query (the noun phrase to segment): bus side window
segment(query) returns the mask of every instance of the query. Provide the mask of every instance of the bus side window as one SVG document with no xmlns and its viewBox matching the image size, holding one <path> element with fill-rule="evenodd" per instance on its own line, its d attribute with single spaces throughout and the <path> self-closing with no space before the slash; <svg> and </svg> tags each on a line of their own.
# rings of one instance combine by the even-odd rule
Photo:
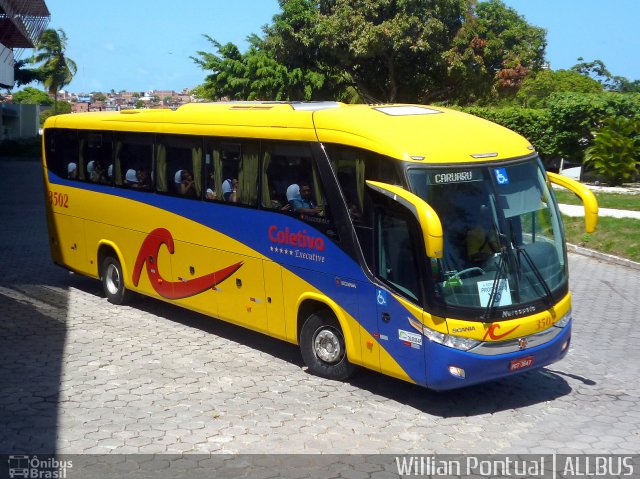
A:
<svg viewBox="0 0 640 479">
<path fill-rule="evenodd" d="M 67 166 L 59 156 L 58 153 L 58 130 L 54 129 L 46 129 L 44 132 L 44 137 L 46 160 L 48 170 L 54 174 L 62 178 L 67 178 Z"/>
<path fill-rule="evenodd" d="M 114 169 L 113 173 L 115 185 L 145 191 L 151 191 L 153 174 L 152 169 L 153 141 L 153 135 L 141 133 L 118 134 L 114 143 Z"/>
<path fill-rule="evenodd" d="M 111 136 L 110 132 L 79 131 L 79 167 L 81 179 L 92 183 L 109 184 L 112 179 L 109 175 L 109 169 L 112 163 L 112 149 Z"/>
<path fill-rule="evenodd" d="M 203 157 L 202 140 L 200 136 L 159 135 L 156 144 L 156 191 L 166 193 L 173 194 L 187 198 L 200 198 L 202 194 L 202 169 Z"/>
<path fill-rule="evenodd" d="M 376 248 L 377 252 L 376 275 L 399 291 L 405 296 L 419 303 L 421 296 L 419 262 L 419 257 L 416 253 L 416 247 L 415 236 L 412 232 L 412 223 L 400 215 L 390 210 L 388 211 L 379 207 L 376 216 Z"/>
<path fill-rule="evenodd" d="M 299 182 L 304 180 L 309 181 L 313 176 L 310 160 L 311 153 L 308 145 L 303 143 L 263 142 L 262 171 L 262 187 L 261 204 L 263 208 L 294 213 L 294 209 L 290 203 L 290 199 L 287 195 L 291 196 L 293 190 L 292 185 L 300 186 Z"/>
<path fill-rule="evenodd" d="M 45 143 L 47 150 L 47 164 L 49 169 L 59 177 L 74 180 L 78 180 L 79 171 L 78 166 L 79 160 L 77 131 L 68 129 L 49 129 L 45 135 Z"/>
<path fill-rule="evenodd" d="M 205 199 L 257 207 L 259 166 L 259 142 L 248 142 L 238 143 L 226 141 L 217 141 L 211 138 L 205 141 L 204 157 L 205 167 Z"/>
<path fill-rule="evenodd" d="M 362 224 L 371 225 L 371 214 L 367 207 L 365 180 L 373 180 L 391 184 L 400 184 L 399 177 L 393 160 L 369 151 L 338 145 L 327 145 L 327 151 L 334 171 L 339 182 L 349 210 L 350 215 L 356 226 Z"/>
</svg>

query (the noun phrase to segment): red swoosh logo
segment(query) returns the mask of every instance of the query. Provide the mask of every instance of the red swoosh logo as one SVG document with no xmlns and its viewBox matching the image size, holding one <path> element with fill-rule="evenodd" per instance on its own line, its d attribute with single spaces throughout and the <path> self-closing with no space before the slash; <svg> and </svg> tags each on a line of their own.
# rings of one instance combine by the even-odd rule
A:
<svg viewBox="0 0 640 479">
<path fill-rule="evenodd" d="M 514 332 L 519 326 L 519 325 L 516 326 L 512 329 L 502 334 L 497 334 L 496 335 L 495 330 L 501 328 L 500 324 L 496 323 L 491 325 L 485 334 L 483 338 L 483 341 L 487 339 L 487 336 L 494 340 L 498 340 L 503 338 Z"/>
<path fill-rule="evenodd" d="M 159 272 L 157 262 L 160 249 L 162 245 L 166 246 L 170 254 L 174 253 L 175 245 L 171 234 L 167 229 L 159 228 L 153 231 L 146 237 L 141 246 L 134 267 L 132 280 L 134 285 L 138 286 L 143 267 L 146 265 L 146 270 L 152 286 L 159 295 L 167 299 L 181 299 L 193 296 L 214 288 L 232 275 L 242 266 L 244 262 L 239 262 L 212 273 L 186 281 L 172 282 L 165 280 Z"/>
</svg>

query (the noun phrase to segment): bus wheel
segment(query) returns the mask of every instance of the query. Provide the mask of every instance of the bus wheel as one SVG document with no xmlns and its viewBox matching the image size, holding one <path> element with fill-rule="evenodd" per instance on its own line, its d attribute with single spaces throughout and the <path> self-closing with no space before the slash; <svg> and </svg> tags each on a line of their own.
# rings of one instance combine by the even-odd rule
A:
<svg viewBox="0 0 640 479">
<path fill-rule="evenodd" d="M 101 274 L 101 279 L 104 291 L 108 301 L 114 304 L 120 305 L 125 303 L 128 296 L 124 281 L 124 277 L 120 263 L 118 259 L 112 256 L 108 256 L 103 259 Z"/>
<path fill-rule="evenodd" d="M 344 380 L 350 377 L 357 368 L 348 361 L 343 333 L 338 322 L 329 312 L 319 312 L 309 316 L 303 325 L 300 337 L 300 346 L 302 357 L 310 372 L 321 377 L 334 380 Z"/>
</svg>

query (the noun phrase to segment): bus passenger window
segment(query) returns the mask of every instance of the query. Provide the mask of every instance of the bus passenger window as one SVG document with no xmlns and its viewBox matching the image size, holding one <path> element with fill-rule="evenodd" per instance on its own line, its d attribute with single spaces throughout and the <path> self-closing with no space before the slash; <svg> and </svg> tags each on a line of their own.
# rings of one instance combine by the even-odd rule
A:
<svg viewBox="0 0 640 479">
<path fill-rule="evenodd" d="M 107 184 L 111 183 L 112 179 L 109 175 L 109 167 L 112 163 L 112 149 L 111 136 L 109 132 L 89 132 L 79 131 L 79 137 L 80 159 L 80 170 L 84 180 L 94 183 Z"/>
<path fill-rule="evenodd" d="M 364 224 L 371 225 L 371 211 L 366 211 L 365 180 L 373 180 L 391 184 L 400 184 L 398 173 L 394 165 L 394 160 L 366 150 L 338 145 L 328 145 L 326 150 L 346 201 L 349 213 L 356 226 Z"/>
<path fill-rule="evenodd" d="M 59 177 L 73 180 L 78 179 L 78 142 L 76 130 L 60 129 L 51 129 L 46 131 L 45 136 L 46 159 L 48 169 Z"/>
<path fill-rule="evenodd" d="M 256 206 L 258 193 L 259 153 L 259 144 L 255 142 L 234 143 L 230 142 L 219 142 L 212 138 L 205 140 L 205 199 L 209 200 L 240 204 L 248 206 Z"/>
<path fill-rule="evenodd" d="M 377 276 L 393 286 L 405 296 L 417 302 L 421 299 L 420 276 L 418 267 L 419 261 L 416 251 L 416 246 L 411 233 L 411 223 L 402 217 L 380 209 L 377 216 L 376 246 L 378 255 L 376 272 Z"/>
<path fill-rule="evenodd" d="M 173 194 L 187 198 L 200 198 L 202 194 L 202 171 L 203 167 L 202 146 L 202 137 L 196 136 L 158 135 L 156 146 L 156 158 L 157 180 L 156 190 L 163 193 Z"/>
<path fill-rule="evenodd" d="M 144 191 L 151 191 L 152 187 L 152 170 L 153 136 L 150 134 L 121 134 L 116 138 L 115 145 L 115 163 L 113 175 L 116 185 Z"/>
<path fill-rule="evenodd" d="M 321 178 L 316 167 L 309 144 L 302 142 L 263 142 L 261 206 L 266 209 L 283 212 L 287 212 L 317 228 L 335 241 L 338 241 L 337 229 L 334 224 L 325 194 Z"/>
</svg>

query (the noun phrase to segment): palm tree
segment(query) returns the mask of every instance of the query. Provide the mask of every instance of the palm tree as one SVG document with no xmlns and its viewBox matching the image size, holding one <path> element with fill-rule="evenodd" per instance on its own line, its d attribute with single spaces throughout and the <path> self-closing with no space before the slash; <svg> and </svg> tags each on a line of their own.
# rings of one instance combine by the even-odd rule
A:
<svg viewBox="0 0 640 479">
<path fill-rule="evenodd" d="M 67 44 L 67 37 L 65 33 L 62 29 L 47 29 L 43 33 L 37 43 L 35 54 L 30 60 L 33 63 L 41 63 L 37 70 L 39 71 L 39 77 L 49 93 L 54 95 L 55 100 L 54 105 L 54 115 L 57 111 L 57 98 L 59 90 L 64 86 L 70 83 L 74 75 L 77 71 L 77 67 L 76 63 L 65 55 Z"/>
</svg>

